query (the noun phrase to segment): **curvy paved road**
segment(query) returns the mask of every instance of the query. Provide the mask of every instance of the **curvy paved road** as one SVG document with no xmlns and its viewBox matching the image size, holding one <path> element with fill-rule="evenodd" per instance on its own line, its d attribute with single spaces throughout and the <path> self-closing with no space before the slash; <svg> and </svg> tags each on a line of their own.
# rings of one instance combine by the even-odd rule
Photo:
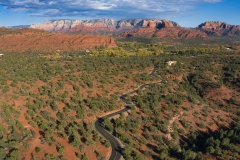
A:
<svg viewBox="0 0 240 160">
<path fill-rule="evenodd" d="M 112 117 L 126 111 L 130 110 L 130 107 L 126 106 L 125 108 L 119 111 L 105 116 L 100 118 L 96 121 L 95 122 L 95 127 L 98 132 L 108 140 L 109 140 L 112 148 L 112 152 L 110 157 L 109 160 L 119 160 L 121 158 L 122 154 L 123 147 L 117 139 L 105 129 L 102 123 L 103 123 L 104 119 L 108 117 Z"/>
<path fill-rule="evenodd" d="M 126 105 L 127 106 L 123 109 L 119 111 L 105 116 L 100 118 L 96 121 L 95 120 L 95 124 L 94 124 L 97 131 L 108 140 L 109 140 L 112 148 L 111 156 L 110 156 L 109 160 L 120 160 L 120 159 L 122 155 L 123 146 L 120 144 L 119 140 L 107 131 L 103 125 L 103 122 L 105 118 L 109 118 L 119 114 L 127 111 L 130 110 L 130 105 L 132 105 L 134 104 L 130 101 L 126 99 L 127 95 L 127 94 L 123 94 L 125 95 L 120 96 L 120 100 L 122 100 Z M 150 84 L 143 84 L 136 90 L 129 93 L 128 94 L 132 94 L 135 93 L 149 85 Z M 157 71 L 157 67 L 155 64 L 153 71 L 148 75 L 151 76 Z"/>
</svg>

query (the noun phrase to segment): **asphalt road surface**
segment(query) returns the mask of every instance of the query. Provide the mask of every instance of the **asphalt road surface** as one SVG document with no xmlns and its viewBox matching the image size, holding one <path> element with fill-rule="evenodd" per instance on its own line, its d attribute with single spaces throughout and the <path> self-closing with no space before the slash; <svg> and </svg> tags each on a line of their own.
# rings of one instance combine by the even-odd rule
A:
<svg viewBox="0 0 240 160">
<path fill-rule="evenodd" d="M 103 124 L 104 118 L 111 117 L 127 111 L 130 110 L 130 107 L 125 107 L 125 108 L 119 111 L 105 116 L 98 119 L 95 123 L 95 127 L 98 132 L 108 140 L 109 140 L 112 148 L 111 156 L 110 156 L 109 160 L 118 160 L 120 159 L 122 155 L 122 151 L 123 149 L 119 141 L 111 134 L 104 128 Z"/>
<path fill-rule="evenodd" d="M 109 118 L 119 114 L 127 111 L 130 110 L 130 105 L 133 105 L 133 103 L 126 98 L 128 94 L 131 94 L 136 93 L 144 88 L 150 84 L 143 84 L 136 90 L 129 93 L 125 94 L 121 96 L 120 95 L 120 100 L 122 100 L 126 105 L 127 106 L 123 109 L 119 111 L 105 116 L 100 118 L 96 121 L 95 120 L 95 124 L 94 124 L 97 131 L 104 137 L 108 140 L 109 140 L 112 148 L 111 156 L 110 156 L 109 160 L 120 160 L 120 159 L 122 155 L 123 148 L 119 141 L 120 140 L 118 140 L 104 128 L 103 123 L 103 122 L 105 118 Z M 157 66 L 155 65 L 153 71 L 148 75 L 152 77 L 157 70 Z"/>
</svg>

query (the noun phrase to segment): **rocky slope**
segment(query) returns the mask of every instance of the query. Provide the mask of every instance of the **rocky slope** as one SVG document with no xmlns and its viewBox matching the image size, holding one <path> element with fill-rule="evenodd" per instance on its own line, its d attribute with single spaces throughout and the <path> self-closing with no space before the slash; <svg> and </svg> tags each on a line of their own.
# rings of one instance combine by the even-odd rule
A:
<svg viewBox="0 0 240 160">
<path fill-rule="evenodd" d="M 49 20 L 42 24 L 34 24 L 30 26 L 30 28 L 39 29 L 48 31 L 59 32 L 77 32 L 81 33 L 96 32 L 120 32 L 126 30 L 149 27 L 156 27 L 154 28 L 173 26 L 179 26 L 177 23 L 169 21 L 164 20 L 150 19 L 124 19 L 117 21 L 116 21 L 112 19 L 97 19 L 95 20 Z"/>
<path fill-rule="evenodd" d="M 209 35 L 226 36 L 240 35 L 240 26 L 236 25 L 232 25 L 222 22 L 216 21 L 218 22 L 210 21 L 208 22 L 206 22 L 199 25 L 198 28 L 203 31 Z"/>
<path fill-rule="evenodd" d="M 183 28 L 179 26 L 175 26 L 168 22 L 164 22 L 163 24 L 159 25 L 156 27 L 153 25 L 151 25 L 151 21 L 148 26 L 144 28 L 141 28 L 134 30 L 123 32 L 123 33 L 118 35 L 118 37 L 143 37 L 141 36 L 152 38 L 150 37 L 163 38 L 204 38 L 208 37 L 207 34 L 199 30 L 195 29 L 191 29 Z"/>
<path fill-rule="evenodd" d="M 40 30 L 30 29 L 23 29 L 15 30 L 3 28 L 1 28 L 0 31 L 0 50 L 4 52 L 23 52 L 28 51 L 51 52 L 55 52 L 55 50 L 71 51 L 75 51 L 87 49 L 91 48 L 104 46 L 105 47 L 115 47 L 116 45 L 113 38 L 107 36 L 93 35 L 75 35 L 71 34 L 71 35 L 59 33 L 53 33 Z"/>
</svg>

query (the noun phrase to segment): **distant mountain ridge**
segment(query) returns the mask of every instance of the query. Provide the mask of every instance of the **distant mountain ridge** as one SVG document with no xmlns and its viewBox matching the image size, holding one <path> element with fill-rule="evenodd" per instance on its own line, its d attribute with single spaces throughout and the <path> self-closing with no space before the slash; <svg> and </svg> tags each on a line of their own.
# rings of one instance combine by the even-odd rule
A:
<svg viewBox="0 0 240 160">
<path fill-rule="evenodd" d="M 131 36 L 138 37 L 147 37 L 170 38 L 205 38 L 209 36 L 236 36 L 240 35 L 240 25 L 231 25 L 224 22 L 215 21 L 211 21 L 205 22 L 201 24 L 195 28 L 188 28 L 182 27 L 177 23 L 172 21 L 155 19 L 142 19 L 138 18 L 136 19 L 124 19 L 120 20 L 106 19 L 82 20 L 69 20 L 65 19 L 61 20 L 50 20 L 46 21 L 42 24 L 33 24 L 29 26 L 29 28 L 38 29 L 52 32 L 69 33 L 93 33 L 113 35 L 123 37 L 127 37 Z"/>
<path fill-rule="evenodd" d="M 133 29 L 142 28 L 150 26 L 158 28 L 161 27 L 165 27 L 166 25 L 177 26 L 181 26 L 174 22 L 165 20 L 151 19 L 124 19 L 120 20 L 106 19 L 97 19 L 93 20 L 50 20 L 46 21 L 42 24 L 32 24 L 29 28 L 40 29 L 53 32 L 78 32 L 82 33 L 87 32 L 96 32 L 100 31 L 111 32 L 117 32 L 125 30 L 129 30 Z"/>
<path fill-rule="evenodd" d="M 15 29 L 28 28 L 31 26 L 29 25 L 18 25 L 16 26 L 8 26 L 5 28 Z"/>
</svg>

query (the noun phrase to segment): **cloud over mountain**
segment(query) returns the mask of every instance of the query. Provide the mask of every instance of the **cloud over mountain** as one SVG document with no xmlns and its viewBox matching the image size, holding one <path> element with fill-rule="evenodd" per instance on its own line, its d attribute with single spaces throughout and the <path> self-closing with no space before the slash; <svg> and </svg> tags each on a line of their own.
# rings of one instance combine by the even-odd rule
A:
<svg viewBox="0 0 240 160">
<path fill-rule="evenodd" d="M 65 17 L 72 16 L 85 17 L 87 18 L 92 17 L 96 18 L 107 17 L 113 18 L 124 17 L 124 18 L 131 17 L 156 17 L 160 15 L 164 18 L 176 14 L 182 14 L 189 9 L 194 8 L 194 6 L 200 3 L 214 3 L 221 2 L 221 0 L 0 0 L 0 5 L 5 6 L 5 8 L 17 12 L 23 11 L 28 13 L 33 16 L 48 17 Z"/>
</svg>

